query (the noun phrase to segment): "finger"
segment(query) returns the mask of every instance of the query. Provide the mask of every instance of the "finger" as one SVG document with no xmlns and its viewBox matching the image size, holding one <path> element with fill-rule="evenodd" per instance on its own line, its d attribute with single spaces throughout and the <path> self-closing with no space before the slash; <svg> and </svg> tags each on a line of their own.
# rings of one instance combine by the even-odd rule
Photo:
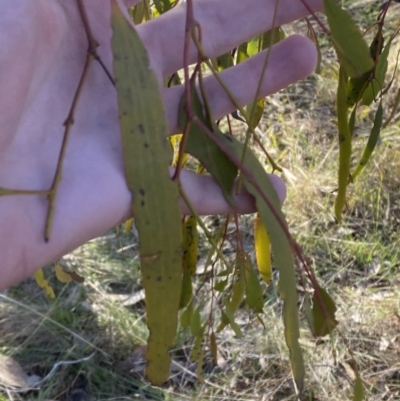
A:
<svg viewBox="0 0 400 401">
<path fill-rule="evenodd" d="M 235 213 L 246 214 L 256 212 L 254 197 L 243 188 L 239 195 L 235 188 L 233 191 L 236 206 L 232 207 L 225 199 L 220 186 L 211 176 L 200 175 L 190 171 L 182 171 L 180 177 L 183 188 L 195 210 L 200 215 L 209 215 Z M 268 175 L 282 203 L 286 196 L 286 189 L 285 185 L 281 179 L 274 175 Z M 191 211 L 183 199 L 180 200 L 181 210 L 183 214 L 191 214 Z"/>
<path fill-rule="evenodd" d="M 314 70 L 317 62 L 317 53 L 314 45 L 308 38 L 298 35 L 294 35 L 272 47 L 264 77 L 260 87 L 259 98 L 267 96 L 280 90 L 295 82 L 304 78 Z M 236 66 L 223 71 L 220 76 L 239 104 L 243 106 L 253 101 L 256 92 L 263 67 L 268 50 L 259 54 Z M 236 108 L 222 87 L 212 75 L 204 80 L 207 97 L 211 110 L 214 119 L 218 119 L 235 110 Z M 179 132 L 177 119 L 179 103 L 184 90 L 183 85 L 164 90 L 164 101 L 167 106 L 167 118 L 170 124 L 169 128 L 171 133 Z"/>
<path fill-rule="evenodd" d="M 194 2 L 194 18 L 200 23 L 202 31 L 202 47 L 209 58 L 216 57 L 226 52 L 257 35 L 270 29 L 275 26 L 279 26 L 310 14 L 302 2 L 306 1 L 312 10 L 317 11 L 322 9 L 322 0 L 245 0 L 200 0 Z M 137 29 L 150 51 L 154 68 L 162 68 L 160 72 L 165 78 L 183 67 L 183 54 L 185 30 L 186 10 L 186 3 L 177 7 L 158 18 L 140 25 Z M 197 51 L 193 45 L 190 51 L 190 64 L 197 60 Z"/>
</svg>

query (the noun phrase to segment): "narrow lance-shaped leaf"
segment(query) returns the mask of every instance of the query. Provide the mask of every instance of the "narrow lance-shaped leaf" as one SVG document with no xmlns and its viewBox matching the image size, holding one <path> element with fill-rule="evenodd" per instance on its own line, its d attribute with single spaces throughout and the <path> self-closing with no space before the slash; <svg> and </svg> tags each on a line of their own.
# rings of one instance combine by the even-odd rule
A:
<svg viewBox="0 0 400 401">
<path fill-rule="evenodd" d="M 246 188 L 256 199 L 257 208 L 271 235 L 272 248 L 275 256 L 277 267 L 280 272 L 280 280 L 279 285 L 281 297 L 284 301 L 283 317 L 285 326 L 285 338 L 290 352 L 293 375 L 299 389 L 303 388 L 304 374 L 304 364 L 300 346 L 298 342 L 299 334 L 296 282 L 294 272 L 294 263 L 292 251 L 289 241 L 285 233 L 273 214 L 259 193 L 247 179 L 244 179 L 244 184 Z M 244 162 L 246 168 L 251 171 L 265 194 L 271 197 L 271 203 L 283 222 L 284 218 L 280 210 L 280 204 L 274 189 L 264 169 L 250 150 Z M 239 143 L 233 137 L 225 136 L 219 132 L 214 132 L 230 149 L 240 161 L 241 152 L 243 152 L 243 144 Z"/>
<path fill-rule="evenodd" d="M 178 312 L 182 283 L 182 235 L 180 213 L 178 203 L 179 193 L 177 184 L 169 179 L 168 166 L 172 158 L 171 148 L 167 141 L 168 131 L 163 103 L 156 76 L 152 70 L 146 50 L 135 30 L 114 1 L 112 1 L 112 24 L 113 34 L 112 43 L 114 72 L 118 99 L 119 115 L 126 181 L 133 198 L 132 209 L 135 214 L 135 223 L 139 233 L 142 280 L 145 289 L 147 324 L 150 331 L 146 356 L 148 362 L 146 372 L 149 379 L 153 384 L 160 385 L 168 379 L 170 360 L 168 350 L 173 344 L 176 333 Z"/>
<path fill-rule="evenodd" d="M 244 178 L 243 182 L 248 192 L 256 198 L 256 206 L 261 217 L 269 232 L 277 267 L 280 273 L 279 287 L 281 297 L 284 303 L 283 315 L 286 343 L 289 349 L 293 376 L 299 390 L 303 389 L 304 379 L 304 363 L 299 342 L 299 327 L 296 284 L 293 254 L 284 217 L 281 211 L 278 197 L 264 169 L 252 152 L 248 148 L 244 162 L 244 166 L 252 175 L 257 182 L 263 193 L 268 195 L 273 212 L 258 190 L 248 179 Z M 238 160 L 240 160 L 245 146 L 230 136 L 222 134 L 217 127 L 213 127 L 215 138 Z M 223 315 L 223 323 L 228 320 L 232 328 L 235 328 L 233 318 L 229 314 L 229 307 Z M 194 105 L 194 110 L 199 119 L 203 120 L 201 103 L 197 101 Z M 197 125 L 192 124 L 191 135 L 193 131 L 200 137 L 206 135 Z M 189 153 L 196 152 L 196 156 L 202 162 L 203 154 L 197 153 L 197 149 L 188 146 L 185 150 Z M 278 217 L 280 222 L 276 219 L 274 212 Z M 284 224 L 283 228 L 280 223 Z"/>
<path fill-rule="evenodd" d="M 364 388 L 362 380 L 358 372 L 357 373 L 356 378 L 354 382 L 354 390 L 353 397 L 352 401 L 363 401 L 364 399 Z"/>
<path fill-rule="evenodd" d="M 339 153 L 338 189 L 338 190 L 335 202 L 335 214 L 337 219 L 341 222 L 341 214 L 345 204 L 346 198 L 346 191 L 349 180 L 352 147 L 351 140 L 351 133 L 348 120 L 347 119 L 347 106 L 346 102 L 347 96 L 347 75 L 343 68 L 340 68 L 339 73 L 339 79 L 337 93 L 337 102 L 336 102 L 338 125 Z"/>
<path fill-rule="evenodd" d="M 213 141 L 197 129 L 196 125 L 192 123 L 187 134 L 188 136 L 186 144 L 185 151 L 197 158 L 220 185 L 225 197 L 230 204 L 234 204 L 232 193 L 232 189 L 234 181 L 237 175 L 237 169 L 228 158 L 218 147 Z M 182 130 L 184 129 L 187 118 L 185 110 L 186 100 L 184 95 L 181 101 L 179 115 L 179 123 Z M 195 110 L 200 110 L 202 106 L 196 90 L 193 90 L 193 94 L 192 105 Z M 201 113 L 198 117 L 205 121 L 204 117 Z"/>
<path fill-rule="evenodd" d="M 183 267 L 192 277 L 196 272 L 197 260 L 198 248 L 199 236 L 197 228 L 197 221 L 195 216 L 188 216 L 186 220 L 183 225 Z"/>
<path fill-rule="evenodd" d="M 285 336 L 286 343 L 289 349 L 292 371 L 295 382 L 299 391 L 303 389 L 305 372 L 304 369 L 304 363 L 301 349 L 298 341 L 300 336 L 298 315 L 296 281 L 294 269 L 294 261 L 292 249 L 287 234 L 283 229 L 270 209 L 258 191 L 249 180 L 245 177 L 244 184 L 248 192 L 252 194 L 256 200 L 256 206 L 261 217 L 269 232 L 276 265 L 280 273 L 279 286 L 280 295 L 284 303 L 283 312 L 283 316 Z M 276 213 L 280 218 L 281 222 L 286 222 L 280 208 L 280 204 L 276 193 L 264 169 L 249 149 L 244 164 L 247 169 L 251 171 L 265 195 L 266 193 Z M 243 145 L 234 140 L 230 141 L 228 137 L 225 137 L 232 145 L 231 149 L 236 151 L 238 157 L 243 151 Z"/>
<path fill-rule="evenodd" d="M 369 90 L 373 84 L 373 79 L 375 75 L 376 65 L 374 65 L 372 69 L 357 77 L 350 78 L 348 82 L 347 95 L 347 103 L 349 107 L 350 107 L 359 102 L 361 98 L 370 97 L 372 96 L 369 94 L 367 94 Z M 372 59 L 376 62 L 381 52 L 381 46 L 379 46 L 383 44 L 382 32 L 379 27 L 378 30 L 370 46 L 370 55 Z M 364 99 L 364 104 L 370 104 L 374 98 L 373 94 L 371 100 L 367 103 Z M 376 94 L 379 92 L 375 92 L 375 96 Z"/>
<path fill-rule="evenodd" d="M 247 258 L 246 263 L 246 304 L 253 310 L 257 313 L 262 313 L 264 304 L 263 297 L 263 290 L 260 284 L 259 277 L 255 272 L 251 263 Z"/>
<path fill-rule="evenodd" d="M 360 31 L 352 19 L 348 12 L 342 9 L 336 0 L 324 0 L 324 8 L 332 36 L 332 40 L 342 67 L 346 72 L 349 77 L 358 77 L 372 69 L 373 63 L 368 46 L 362 36 Z"/>
<path fill-rule="evenodd" d="M 325 289 L 318 286 L 315 290 L 312 300 L 313 304 L 311 312 L 312 312 L 312 324 L 311 328 L 313 335 L 317 337 L 321 337 L 326 335 L 330 333 L 336 327 L 338 323 L 335 318 L 336 306 L 334 302 Z"/>
<path fill-rule="evenodd" d="M 259 216 L 255 219 L 254 228 L 255 246 L 257 266 L 260 274 L 265 283 L 269 284 L 272 279 L 271 254 L 271 243 L 266 229 L 262 220 Z"/>
<path fill-rule="evenodd" d="M 221 323 L 218 327 L 217 332 L 222 331 L 226 325 L 231 323 L 233 319 L 234 313 L 238 310 L 240 305 L 243 301 L 246 290 L 246 270 L 245 261 L 242 255 L 237 255 L 236 261 L 235 282 L 233 283 L 232 290 L 229 300 L 226 301 L 226 316 L 222 315 Z"/>
<path fill-rule="evenodd" d="M 362 104 L 366 105 L 370 105 L 378 96 L 381 91 L 382 91 L 388 66 L 388 58 L 392 41 L 392 38 L 386 45 L 383 50 L 381 54 L 379 55 L 377 64 L 375 69 L 373 78 L 362 94 Z"/>
<path fill-rule="evenodd" d="M 400 88 L 399 88 L 396 95 L 392 108 L 390 115 L 384 123 L 382 127 L 385 128 L 388 126 L 396 114 L 396 112 L 399 106 L 400 102 Z"/>
<path fill-rule="evenodd" d="M 352 174 L 353 181 L 360 173 L 364 168 L 368 162 L 375 148 L 378 141 L 382 125 L 383 119 L 383 110 L 382 101 L 380 101 L 378 108 L 375 115 L 373 126 L 370 133 L 368 140 L 360 160 L 353 173 Z"/>
</svg>

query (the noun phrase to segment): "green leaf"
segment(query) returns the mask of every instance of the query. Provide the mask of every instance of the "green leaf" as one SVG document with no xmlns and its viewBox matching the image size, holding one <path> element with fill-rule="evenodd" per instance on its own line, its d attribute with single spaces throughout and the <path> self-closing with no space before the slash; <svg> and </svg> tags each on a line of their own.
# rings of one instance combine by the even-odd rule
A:
<svg viewBox="0 0 400 401">
<path fill-rule="evenodd" d="M 183 226 L 183 265 L 184 271 L 187 271 L 190 275 L 194 275 L 196 273 L 199 237 L 197 227 L 197 222 L 196 217 L 192 216 L 188 216 Z"/>
<path fill-rule="evenodd" d="M 211 354 L 213 358 L 213 363 L 214 361 L 215 365 L 217 364 L 218 354 L 218 349 L 217 345 L 216 338 L 214 331 L 212 331 L 209 339 L 210 343 L 209 345 Z"/>
<path fill-rule="evenodd" d="M 262 117 L 264 112 L 265 98 L 262 98 L 255 103 L 251 103 L 246 106 L 246 111 L 248 116 L 251 116 L 249 123 L 250 128 L 254 130 L 256 128 L 260 121 Z"/>
<path fill-rule="evenodd" d="M 203 329 L 201 323 L 200 308 L 200 304 L 194 311 L 191 317 L 190 324 L 190 329 L 193 336 L 197 336 L 200 335 L 200 334 Z"/>
<path fill-rule="evenodd" d="M 289 349 L 293 376 L 299 391 L 303 388 L 304 380 L 304 363 L 299 341 L 299 327 L 296 283 L 293 254 L 286 222 L 282 213 L 279 199 L 271 182 L 263 167 L 251 151 L 247 149 L 244 164 L 246 171 L 250 173 L 252 179 L 250 182 L 248 174 L 244 175 L 243 182 L 248 192 L 255 197 L 257 209 L 269 233 L 276 264 L 280 274 L 279 286 L 280 294 L 284 304 L 283 311 L 283 317 L 286 343 Z M 222 134 L 215 126 L 213 134 L 219 145 L 229 152 L 231 158 L 235 158 L 236 162 L 240 161 L 244 150 L 244 145 L 237 141 L 234 137 Z M 194 110 L 199 119 L 203 119 L 201 103 Z M 197 135 L 206 135 L 196 124 L 191 127 L 197 131 Z M 228 306 L 226 312 L 232 327 L 233 318 L 229 316 L 230 311 Z M 196 155 L 202 163 L 202 154 Z M 258 183 L 258 188 L 254 186 L 254 182 Z M 219 331 L 224 320 L 222 320 Z"/>
<path fill-rule="evenodd" d="M 353 397 L 353 401 L 363 401 L 364 399 L 364 388 L 363 383 L 360 376 L 358 372 L 357 373 L 356 378 L 354 384 L 354 390 Z"/>
<path fill-rule="evenodd" d="M 227 318 L 228 321 L 230 326 L 238 338 L 242 338 L 244 336 L 243 335 L 239 326 L 236 322 L 235 322 L 233 313 L 232 312 L 229 308 L 227 306 L 225 312 L 222 312 L 223 316 L 223 320 L 224 324 Z"/>
<path fill-rule="evenodd" d="M 175 339 L 182 284 L 182 234 L 180 212 L 178 202 L 179 196 L 178 185 L 169 178 L 168 166 L 172 158 L 172 152 L 167 140 L 168 129 L 163 102 L 156 76 L 151 68 L 147 52 L 138 34 L 113 0 L 111 22 L 113 31 L 112 44 L 114 73 L 117 92 L 120 126 L 126 181 L 133 198 L 132 209 L 140 238 L 140 250 L 142 281 L 145 290 L 147 323 L 150 332 L 146 356 L 148 362 L 146 372 L 148 378 L 153 384 L 160 385 L 169 378 L 170 357 L 168 352 Z"/>
<path fill-rule="evenodd" d="M 169 0 L 154 0 L 154 4 L 158 13 L 161 15 L 162 14 L 169 10 L 171 8 L 171 4 Z"/>
<path fill-rule="evenodd" d="M 233 60 L 231 53 L 226 53 L 223 55 L 218 57 L 217 60 L 217 65 L 218 71 L 221 71 L 229 68 L 233 66 L 234 65 Z"/>
<path fill-rule="evenodd" d="M 332 40 L 342 67 L 346 72 L 349 77 L 358 77 L 372 69 L 373 65 L 373 61 L 371 57 L 369 48 L 362 36 L 360 31 L 352 19 L 348 12 L 342 9 L 336 0 L 324 0 L 324 8 L 325 12 L 331 32 Z"/>
<path fill-rule="evenodd" d="M 193 302 L 191 302 L 182 313 L 180 317 L 181 326 L 185 328 L 189 328 L 194 308 Z"/>
<path fill-rule="evenodd" d="M 366 88 L 362 94 L 362 105 L 369 105 L 377 98 L 378 94 L 382 91 L 383 87 L 388 66 L 388 58 L 391 45 L 393 39 L 391 39 L 384 48 L 382 53 L 379 56 L 378 60 L 373 77 Z"/>
<path fill-rule="evenodd" d="M 255 272 L 253 268 L 249 259 L 246 259 L 246 304 L 257 313 L 262 313 L 264 304 L 263 294 L 263 290 L 260 284 L 259 277 Z"/>
<path fill-rule="evenodd" d="M 346 201 L 346 191 L 350 175 L 350 167 L 352 148 L 350 127 L 347 118 L 348 111 L 347 106 L 347 76 L 342 66 L 339 70 L 339 79 L 337 93 L 337 99 L 336 106 L 337 110 L 338 126 L 339 152 L 338 190 L 335 202 L 335 216 L 341 223 L 341 214 Z"/>
<path fill-rule="evenodd" d="M 192 298 L 192 281 L 191 276 L 188 270 L 184 270 L 183 273 L 182 288 L 181 295 L 180 304 L 179 308 L 181 309 L 187 306 L 191 300 Z"/>
<path fill-rule="evenodd" d="M 384 123 L 382 127 L 385 128 L 387 127 L 395 116 L 396 114 L 396 112 L 400 103 L 400 88 L 399 88 L 396 95 L 395 99 L 392 106 L 392 111 L 391 111 L 389 116 L 387 119 Z"/>
<path fill-rule="evenodd" d="M 192 363 L 193 362 L 198 361 L 201 355 L 202 347 L 202 345 L 204 338 L 205 329 L 206 325 L 203 325 L 198 332 L 195 339 L 192 350 L 190 359 Z"/>
<path fill-rule="evenodd" d="M 299 391 L 303 388 L 304 380 L 304 364 L 301 349 L 298 341 L 299 337 L 299 326 L 297 302 L 297 295 L 293 253 L 288 236 L 287 225 L 281 210 L 279 199 L 271 182 L 263 167 L 250 149 L 247 149 L 246 157 L 244 163 L 246 170 L 251 172 L 253 178 L 261 189 L 263 194 L 267 194 L 269 201 L 268 205 L 264 198 L 248 178 L 244 178 L 243 182 L 248 192 L 254 196 L 256 200 L 256 206 L 263 221 L 270 235 L 272 249 L 277 267 L 280 273 L 279 288 L 281 297 L 284 303 L 283 314 L 283 318 L 285 329 L 285 340 L 290 352 L 290 358 L 293 376 Z M 239 142 L 234 138 L 223 134 L 218 131 L 214 133 L 223 144 L 240 160 L 243 150 L 244 145 Z M 276 218 L 277 215 L 284 227 L 283 228 Z"/>
<path fill-rule="evenodd" d="M 364 168 L 368 162 L 375 148 L 378 141 L 382 125 L 383 119 L 383 110 L 382 101 L 381 101 L 376 112 L 373 125 L 366 145 L 360 160 L 353 173 L 352 174 L 353 181 L 360 173 Z"/>
<path fill-rule="evenodd" d="M 219 292 L 223 292 L 228 282 L 228 280 L 226 279 L 221 281 L 220 281 L 215 284 L 214 286 L 214 290 Z"/>
<path fill-rule="evenodd" d="M 234 200 L 232 194 L 232 189 L 234 181 L 237 175 L 237 169 L 225 154 L 219 149 L 217 145 L 192 123 L 187 133 L 188 137 L 186 143 L 185 152 L 189 153 L 200 161 L 219 184 L 227 201 L 234 206 Z M 179 124 L 183 132 L 187 120 L 186 111 L 186 98 L 184 95 L 181 101 L 179 115 Z M 202 109 L 202 105 L 195 89 L 193 91 L 192 107 L 196 110 Z M 199 118 L 206 124 L 206 120 L 202 114 L 199 114 Z"/>
<path fill-rule="evenodd" d="M 314 336 L 318 337 L 322 337 L 330 333 L 336 327 L 338 323 L 335 318 L 336 306 L 334 302 L 324 288 L 318 286 L 315 290 L 312 300 L 313 304 L 312 310 L 313 324 L 312 330 Z"/>
<path fill-rule="evenodd" d="M 237 49 L 236 62 L 238 64 L 248 59 L 249 57 L 247 49 L 248 49 L 248 46 L 251 41 L 249 42 L 245 42 L 240 45 Z M 256 39 L 252 39 L 253 42 Z M 257 44 L 258 42 L 258 37 L 257 39 Z"/>
<path fill-rule="evenodd" d="M 281 27 L 277 27 L 267 31 L 262 35 L 262 50 L 266 49 L 273 45 L 278 43 L 284 39 L 285 38 L 285 34 L 282 28 Z"/>
</svg>

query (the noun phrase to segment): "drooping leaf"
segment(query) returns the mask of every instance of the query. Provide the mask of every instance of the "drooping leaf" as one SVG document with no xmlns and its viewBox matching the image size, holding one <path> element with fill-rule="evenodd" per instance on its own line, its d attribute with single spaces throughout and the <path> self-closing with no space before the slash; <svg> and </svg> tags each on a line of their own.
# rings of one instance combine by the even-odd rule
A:
<svg viewBox="0 0 400 401">
<path fill-rule="evenodd" d="M 227 302 L 227 307 L 233 316 L 238 309 L 240 305 L 243 301 L 245 295 L 246 281 L 245 263 L 242 257 L 238 255 L 236 263 L 236 269 L 237 271 L 236 280 L 233 285 L 232 293 L 228 303 Z"/>
<path fill-rule="evenodd" d="M 158 14 L 160 15 L 171 9 L 171 4 L 170 0 L 154 0 L 154 4 L 156 8 Z"/>
<path fill-rule="evenodd" d="M 191 316 L 190 325 L 190 329 L 193 336 L 199 336 L 203 329 L 203 326 L 201 322 L 200 307 L 201 309 L 200 304 L 194 311 Z"/>
<path fill-rule="evenodd" d="M 387 67 L 387 61 L 386 64 L 385 71 L 382 77 L 383 58 L 380 57 L 383 41 L 381 29 L 379 28 L 370 46 L 370 55 L 375 63 L 380 64 L 379 68 L 380 72 L 378 74 L 378 67 L 376 65 L 370 70 L 358 77 L 350 78 L 348 82 L 347 95 L 347 103 L 349 107 L 351 107 L 362 99 L 362 104 L 370 105 L 380 90 L 382 86 Z M 382 56 L 387 59 L 387 55 Z M 379 89 L 377 89 L 377 85 L 379 85 Z"/>
<path fill-rule="evenodd" d="M 69 272 L 66 272 L 59 263 L 55 263 L 55 272 L 57 280 L 63 283 L 68 283 L 72 281 L 73 281 L 71 275 L 70 276 Z"/>
<path fill-rule="evenodd" d="M 217 364 L 218 354 L 218 349 L 217 345 L 216 338 L 214 331 L 212 331 L 210 335 L 210 351 L 213 358 L 213 361 L 215 365 Z"/>
<path fill-rule="evenodd" d="M 373 125 L 366 145 L 360 160 L 354 171 L 351 176 L 354 181 L 356 178 L 364 168 L 368 162 L 375 148 L 378 141 L 382 125 L 383 119 L 383 110 L 382 101 L 381 101 L 376 112 Z"/>
<path fill-rule="evenodd" d="M 248 192 L 252 194 L 256 200 L 256 206 L 260 215 L 270 234 L 272 249 L 277 267 L 280 273 L 279 286 L 280 295 L 284 303 L 283 312 L 283 316 L 285 336 L 286 343 L 289 349 L 292 371 L 295 382 L 299 391 L 303 389 L 305 372 L 302 352 L 298 340 L 300 335 L 299 330 L 297 299 L 296 280 L 294 270 L 294 260 L 291 246 L 288 237 L 262 196 L 250 181 L 246 178 L 244 184 Z M 262 190 L 267 195 L 276 214 L 285 225 L 284 217 L 280 209 L 280 205 L 278 197 L 265 171 L 252 152 L 249 151 L 245 160 L 245 165 L 249 171 L 251 171 L 258 184 Z M 233 142 L 237 151 L 242 151 L 242 145 L 238 142 Z"/>
<path fill-rule="evenodd" d="M 131 232 L 133 224 L 133 218 L 131 218 L 125 221 L 125 233 L 127 236 Z"/>
<path fill-rule="evenodd" d="M 191 362 L 194 362 L 199 360 L 201 354 L 204 337 L 206 325 L 205 324 L 200 327 L 200 328 L 197 335 L 196 335 L 191 354 L 190 358 Z"/>
<path fill-rule="evenodd" d="M 285 34 L 282 28 L 280 27 L 276 27 L 265 32 L 262 36 L 262 43 L 261 47 L 263 51 L 264 50 L 275 44 L 279 43 L 281 41 L 285 38 Z"/>
<path fill-rule="evenodd" d="M 251 103 L 246 106 L 246 110 L 247 114 L 249 117 L 249 127 L 254 130 L 257 126 L 259 123 L 263 115 L 265 102 L 265 98 L 262 98 L 255 103 Z"/>
<path fill-rule="evenodd" d="M 142 281 L 145 289 L 147 324 L 150 331 L 146 356 L 148 362 L 146 372 L 148 378 L 153 384 L 160 385 L 169 378 L 170 357 L 168 351 L 174 341 L 182 286 L 182 236 L 180 212 L 178 204 L 179 194 L 177 183 L 171 181 L 168 172 L 168 166 L 172 158 L 171 149 L 167 141 L 168 128 L 164 117 L 165 113 L 162 98 L 156 77 L 150 66 L 148 54 L 140 38 L 115 1 L 112 1 L 112 36 L 113 66 L 117 92 L 120 126 L 126 181 L 133 198 L 132 208 L 140 238 L 140 250 Z"/>
<path fill-rule="evenodd" d="M 392 108 L 392 110 L 389 116 L 382 126 L 384 128 L 386 128 L 390 123 L 396 114 L 396 112 L 399 106 L 400 102 L 400 87 L 397 91 L 397 92 Z"/>
<path fill-rule="evenodd" d="M 193 302 L 191 302 L 182 313 L 180 319 L 181 326 L 185 328 L 189 328 L 193 312 L 194 312 L 194 307 Z"/>
<path fill-rule="evenodd" d="M 53 299 L 55 298 L 55 294 L 53 289 L 46 279 L 45 280 L 44 274 L 42 269 L 40 269 L 35 272 L 34 277 L 39 287 L 45 290 L 46 296 Z"/>
<path fill-rule="evenodd" d="M 224 280 L 218 281 L 214 286 L 214 290 L 219 292 L 223 292 L 228 282 L 228 280 L 226 279 Z"/>
<path fill-rule="evenodd" d="M 312 308 L 313 326 L 311 327 L 314 336 L 318 337 L 322 337 L 330 333 L 336 327 L 338 323 L 335 318 L 336 306 L 334 302 L 324 288 L 318 286 L 315 290 L 312 300 L 313 304 Z"/>
<path fill-rule="evenodd" d="M 172 165 L 176 167 L 178 162 L 179 158 L 181 158 L 181 163 L 180 167 L 184 167 L 186 165 L 188 158 L 188 154 L 185 153 L 181 156 L 179 153 L 179 145 L 182 138 L 182 134 L 177 134 L 169 137 L 169 140 L 173 149 L 174 149 L 174 155 Z"/>
<path fill-rule="evenodd" d="M 293 376 L 299 391 L 303 388 L 304 378 L 304 364 L 301 349 L 299 343 L 299 327 L 297 301 L 296 280 L 294 270 L 294 259 L 290 241 L 288 236 L 287 225 L 281 211 L 279 199 L 271 182 L 263 167 L 248 148 L 244 162 L 244 166 L 251 175 L 252 181 L 245 174 L 243 182 L 248 192 L 255 197 L 257 209 L 270 234 L 272 249 L 280 275 L 279 286 L 280 294 L 284 304 L 283 313 L 283 318 L 285 329 L 285 340 L 290 352 L 290 358 Z M 230 157 L 234 157 L 237 162 L 241 160 L 244 149 L 244 145 L 237 141 L 234 137 L 223 134 L 214 126 L 214 139 L 230 153 Z M 224 319 L 229 321 L 233 329 L 233 318 L 230 314 L 230 308 L 226 308 L 225 318 L 222 312 L 222 321 L 217 331 L 225 324 Z M 199 119 L 203 119 L 201 103 L 197 103 L 197 107 L 194 103 L 194 111 Z M 207 135 L 196 125 L 192 123 L 192 129 L 197 131 L 197 135 L 202 136 Z M 202 162 L 201 153 L 195 156 Z M 254 186 L 253 182 L 257 182 L 257 187 Z M 263 195 L 268 197 L 268 203 Z M 188 153 L 192 151 L 187 148 Z"/>
<path fill-rule="evenodd" d="M 357 26 L 347 11 L 343 10 L 340 5 L 336 0 L 324 0 L 324 9 L 332 35 L 332 41 L 336 50 L 341 66 L 349 77 L 359 77 L 373 68 L 373 61 L 370 55 L 370 50 Z"/>
<path fill-rule="evenodd" d="M 188 271 L 190 275 L 194 275 L 196 272 L 197 261 L 198 247 L 199 237 L 197 227 L 197 220 L 195 216 L 188 216 L 183 226 L 183 266 L 184 270 Z"/>
<path fill-rule="evenodd" d="M 269 284 L 272 279 L 271 254 L 271 245 L 269 237 L 263 222 L 259 216 L 255 220 L 254 231 L 255 243 L 256 259 L 259 272 L 262 278 L 266 284 Z"/>
<path fill-rule="evenodd" d="M 197 365 L 196 374 L 198 381 L 202 384 L 206 383 L 205 382 L 203 375 L 203 364 L 205 352 L 204 351 L 204 347 L 201 347 L 199 355 L 197 361 Z"/>
<path fill-rule="evenodd" d="M 223 192 L 224 196 L 231 205 L 234 205 L 234 200 L 232 194 L 232 189 L 234 181 L 237 175 L 237 168 L 233 165 L 229 159 L 218 147 L 214 142 L 200 131 L 196 125 L 192 123 L 187 134 L 188 136 L 186 144 L 185 151 L 198 159 L 219 184 Z M 184 129 L 187 118 L 185 110 L 186 99 L 184 95 L 181 101 L 179 115 L 179 123 L 182 130 Z M 192 108 L 201 110 L 202 106 L 196 90 L 193 90 Z M 202 113 L 198 116 L 205 123 L 207 122 Z"/>
<path fill-rule="evenodd" d="M 263 295 L 263 290 L 260 284 L 259 279 L 251 265 L 249 261 L 248 266 L 246 271 L 247 275 L 246 279 L 246 304 L 257 313 L 262 313 L 264 304 Z"/>
<path fill-rule="evenodd" d="M 192 291 L 193 293 L 192 284 L 192 280 L 191 275 L 188 270 L 184 269 L 183 273 L 182 288 L 181 295 L 180 304 L 179 308 L 181 309 L 187 306 L 191 300 L 192 298 Z"/>
<path fill-rule="evenodd" d="M 354 386 L 353 401 L 363 401 L 364 399 L 364 388 L 362 380 L 358 372 L 357 372 L 355 381 L 354 382 Z"/>
<path fill-rule="evenodd" d="M 229 68 L 233 66 L 234 65 L 233 60 L 231 53 L 225 53 L 224 55 L 220 56 L 216 59 L 217 64 L 216 68 L 217 66 L 218 71 L 221 71 Z"/>
<path fill-rule="evenodd" d="M 236 59 L 236 63 L 238 64 L 248 59 L 249 57 L 248 50 L 248 46 L 251 41 L 249 42 L 245 42 L 240 45 L 237 49 Z M 257 39 L 257 44 L 258 42 L 258 37 Z"/>
<path fill-rule="evenodd" d="M 322 62 L 321 49 L 320 44 L 316 33 L 312 25 L 308 19 L 307 17 L 306 20 L 308 28 L 308 36 L 314 43 L 316 47 L 318 58 L 317 64 L 315 70 L 316 75 L 321 73 L 321 60 Z"/>
<path fill-rule="evenodd" d="M 221 323 L 216 332 L 220 332 L 228 323 L 230 326 L 238 338 L 242 338 L 243 336 L 242 332 L 238 324 L 235 322 L 233 314 L 227 306 L 226 310 L 221 312 Z"/>
<path fill-rule="evenodd" d="M 337 111 L 338 127 L 339 151 L 338 191 L 335 202 L 335 215 L 340 223 L 342 218 L 341 216 L 346 200 L 346 191 L 350 175 L 350 167 L 352 148 L 351 137 L 351 133 L 348 120 L 347 119 L 347 76 L 345 70 L 340 67 L 339 74 L 339 79 L 337 93 L 336 107 Z"/>
<path fill-rule="evenodd" d="M 369 105 L 377 98 L 379 93 L 383 90 L 383 87 L 385 79 L 388 66 L 388 58 L 391 45 L 392 39 L 386 44 L 381 54 L 379 55 L 378 60 L 373 76 L 368 85 L 362 94 L 362 105 Z"/>
</svg>

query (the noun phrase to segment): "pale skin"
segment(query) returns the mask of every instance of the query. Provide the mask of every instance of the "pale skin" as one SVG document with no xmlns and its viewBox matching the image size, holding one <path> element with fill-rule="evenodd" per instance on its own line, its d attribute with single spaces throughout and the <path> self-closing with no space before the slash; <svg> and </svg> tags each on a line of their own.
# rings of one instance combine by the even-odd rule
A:
<svg viewBox="0 0 400 401">
<path fill-rule="evenodd" d="M 87 42 L 76 0 L 3 0 L 0 18 L 0 186 L 14 189 L 35 190 L 49 190 L 53 178 L 63 133 L 63 126 L 85 62 Z M 36 270 L 130 217 L 131 197 L 124 180 L 115 90 L 99 65 L 93 62 L 77 109 L 70 142 L 68 146 L 62 180 L 57 197 L 52 234 L 48 244 L 44 240 L 44 227 L 48 203 L 45 196 L 16 196 L 0 197 L 0 291 L 33 274 Z M 209 57 L 217 56 L 271 27 L 275 4 L 274 0 L 194 0 L 196 19 L 203 27 L 203 47 Z M 173 10 L 158 19 L 140 25 L 136 28 L 145 44 L 151 59 L 151 65 L 160 80 L 183 67 L 183 43 L 185 20 L 185 6 Z M 305 37 L 293 36 L 275 46 L 271 55 L 260 95 L 267 96 L 307 76 L 315 68 L 317 57 L 314 45 Z M 197 212 L 204 215 L 234 212 L 247 213 L 255 212 L 253 199 L 246 192 L 236 196 L 237 204 L 235 210 L 226 203 L 218 186 L 212 178 L 183 171 L 181 175 L 182 184 Z M 222 77 L 240 103 L 244 105 L 253 100 L 265 54 L 224 72 Z M 108 69 L 112 71 L 110 12 L 110 0 L 84 0 L 92 32 L 99 44 L 98 52 Z M 214 118 L 219 118 L 234 110 L 234 106 L 216 81 L 212 77 L 205 82 Z M 300 0 L 279 0 L 277 23 L 282 24 L 309 15 Z M 177 131 L 177 107 L 183 88 L 162 89 L 170 134 Z M 285 196 L 285 186 L 277 176 L 270 177 L 281 199 Z M 314 12 L 322 8 L 321 0 L 306 0 Z M 119 0 L 121 6 L 133 5 L 135 1 Z M 197 61 L 194 47 L 191 52 L 191 62 Z M 188 212 L 186 205 L 181 201 L 182 214 Z"/>
</svg>

